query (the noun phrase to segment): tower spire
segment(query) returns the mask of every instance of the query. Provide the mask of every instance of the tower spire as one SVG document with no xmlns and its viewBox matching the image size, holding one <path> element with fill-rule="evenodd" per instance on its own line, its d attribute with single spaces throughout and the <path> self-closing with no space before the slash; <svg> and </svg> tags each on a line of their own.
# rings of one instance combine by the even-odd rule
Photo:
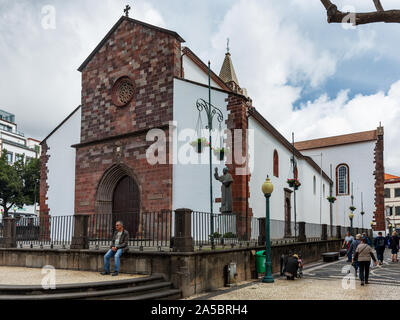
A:
<svg viewBox="0 0 400 320">
<path fill-rule="evenodd" d="M 220 78 L 227 84 L 234 82 L 235 86 L 239 87 L 239 82 L 235 72 L 231 57 L 230 50 L 230 40 L 231 39 L 227 38 L 227 50 L 224 62 L 221 69 L 220 74 Z"/>
</svg>

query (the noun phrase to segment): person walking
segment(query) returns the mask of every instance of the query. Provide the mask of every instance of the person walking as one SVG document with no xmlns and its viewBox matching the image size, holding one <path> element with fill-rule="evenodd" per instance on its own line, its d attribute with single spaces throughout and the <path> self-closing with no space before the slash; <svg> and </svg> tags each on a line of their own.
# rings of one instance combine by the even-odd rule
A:
<svg viewBox="0 0 400 320">
<path fill-rule="evenodd" d="M 350 246 L 349 250 L 351 254 L 352 258 L 355 255 L 357 248 L 360 245 L 362 236 L 359 234 L 357 235 L 356 236 L 356 240 L 353 241 Z M 354 260 L 353 262 L 353 266 L 355 270 L 355 275 L 357 278 L 358 267 L 359 269 L 358 261 Z"/>
<path fill-rule="evenodd" d="M 386 248 L 386 241 L 384 237 L 383 236 L 382 232 L 379 232 L 378 234 L 378 238 L 377 236 L 374 241 L 374 245 L 377 255 L 378 260 L 380 265 L 383 265 L 385 248 Z"/>
<path fill-rule="evenodd" d="M 104 257 L 104 272 L 101 273 L 101 275 L 110 275 L 110 259 L 114 256 L 115 264 L 114 272 L 111 276 L 118 276 L 119 272 L 120 264 L 120 259 L 123 253 L 129 252 L 128 241 L 129 243 L 129 233 L 125 230 L 122 221 L 117 221 L 115 227 L 116 230 L 113 236 L 111 248 Z"/>
<path fill-rule="evenodd" d="M 371 257 L 374 262 L 375 267 L 378 263 L 377 260 L 373 252 L 373 250 L 367 243 L 367 238 L 362 236 L 361 243 L 357 248 L 355 254 L 353 258 L 353 262 L 358 261 L 359 268 L 360 270 L 360 274 L 361 286 L 365 286 L 364 285 L 369 283 L 369 273 L 370 271 Z"/>
<path fill-rule="evenodd" d="M 389 247 L 392 251 L 392 262 L 398 262 L 399 243 L 399 238 L 396 231 L 395 230 L 392 234 L 392 236 L 389 241 Z"/>
<path fill-rule="evenodd" d="M 350 232 L 347 232 L 342 248 L 346 248 L 347 252 L 348 262 L 352 262 L 352 255 L 349 249 L 351 244 L 354 240 L 354 238 L 355 237 L 351 236 Z"/>
</svg>

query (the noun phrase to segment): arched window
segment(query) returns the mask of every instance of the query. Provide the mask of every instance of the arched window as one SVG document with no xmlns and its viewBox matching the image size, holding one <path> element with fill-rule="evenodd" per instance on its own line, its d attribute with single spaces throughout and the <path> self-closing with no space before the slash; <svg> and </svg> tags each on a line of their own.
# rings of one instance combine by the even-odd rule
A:
<svg viewBox="0 0 400 320">
<path fill-rule="evenodd" d="M 273 173 L 275 177 L 279 178 L 279 156 L 277 150 L 274 151 L 273 162 Z"/>
<path fill-rule="evenodd" d="M 344 164 L 342 164 L 337 167 L 336 174 L 336 182 L 337 194 L 338 196 L 349 195 L 349 186 L 350 182 L 349 177 L 349 169 L 348 165 Z"/>
<path fill-rule="evenodd" d="M 298 172 L 297 165 L 294 170 L 294 177 L 297 181 L 298 179 Z"/>
<path fill-rule="evenodd" d="M 314 175 L 313 180 L 313 192 L 315 196 L 316 194 L 316 178 Z"/>
</svg>

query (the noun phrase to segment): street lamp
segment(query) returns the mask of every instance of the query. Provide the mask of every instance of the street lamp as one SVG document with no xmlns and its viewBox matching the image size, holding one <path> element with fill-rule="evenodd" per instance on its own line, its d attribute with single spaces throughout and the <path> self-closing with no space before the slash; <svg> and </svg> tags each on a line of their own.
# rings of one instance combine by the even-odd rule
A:
<svg viewBox="0 0 400 320">
<path fill-rule="evenodd" d="M 352 236 L 353 232 L 353 223 L 354 215 L 352 211 L 349 215 L 350 222 L 351 222 L 350 233 Z"/>
<path fill-rule="evenodd" d="M 262 281 L 264 283 L 274 283 L 274 279 L 272 275 L 271 260 L 271 255 L 270 222 L 270 198 L 274 190 L 274 187 L 268 176 L 268 177 L 265 182 L 262 186 L 262 192 L 264 193 L 266 200 L 266 262 L 265 264 L 266 268 L 266 272 L 265 276 Z"/>
</svg>

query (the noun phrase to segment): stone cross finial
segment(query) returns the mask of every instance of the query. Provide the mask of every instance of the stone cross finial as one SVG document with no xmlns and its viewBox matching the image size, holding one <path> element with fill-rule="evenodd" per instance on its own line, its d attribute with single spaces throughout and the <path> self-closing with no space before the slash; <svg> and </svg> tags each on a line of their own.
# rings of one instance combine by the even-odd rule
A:
<svg viewBox="0 0 400 320">
<path fill-rule="evenodd" d="M 124 14 L 125 12 L 126 17 L 129 17 L 129 12 L 131 9 L 131 8 L 128 4 L 124 10 Z"/>
<path fill-rule="evenodd" d="M 228 39 L 227 37 L 227 53 L 231 52 L 230 51 L 229 45 L 230 41 L 229 37 Z"/>
</svg>

